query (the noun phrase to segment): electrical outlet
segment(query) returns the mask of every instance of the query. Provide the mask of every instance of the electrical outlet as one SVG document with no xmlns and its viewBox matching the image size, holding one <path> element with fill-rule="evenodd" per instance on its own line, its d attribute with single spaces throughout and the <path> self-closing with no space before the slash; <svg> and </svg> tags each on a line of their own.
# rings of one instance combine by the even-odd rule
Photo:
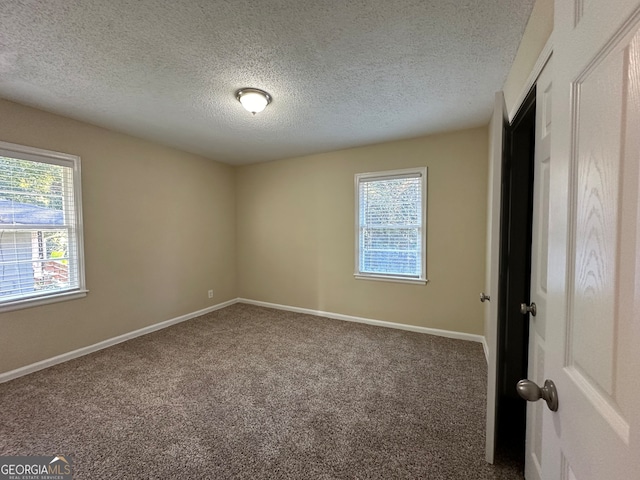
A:
<svg viewBox="0 0 640 480">
<path fill-rule="evenodd" d="M 213 298 L 213 290 L 208 290 L 208 297 L 209 299 Z"/>
</svg>

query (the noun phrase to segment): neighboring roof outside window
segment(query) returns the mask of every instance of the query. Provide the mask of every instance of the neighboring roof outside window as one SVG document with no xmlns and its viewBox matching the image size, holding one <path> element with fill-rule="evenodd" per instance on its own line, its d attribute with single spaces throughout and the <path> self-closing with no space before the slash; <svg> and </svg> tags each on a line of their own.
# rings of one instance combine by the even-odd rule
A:
<svg viewBox="0 0 640 480">
<path fill-rule="evenodd" d="M 0 198 L 0 224 L 14 224 L 47 225 L 63 225 L 63 211 L 51 209 L 35 205 L 21 203 L 6 199 Z"/>
</svg>

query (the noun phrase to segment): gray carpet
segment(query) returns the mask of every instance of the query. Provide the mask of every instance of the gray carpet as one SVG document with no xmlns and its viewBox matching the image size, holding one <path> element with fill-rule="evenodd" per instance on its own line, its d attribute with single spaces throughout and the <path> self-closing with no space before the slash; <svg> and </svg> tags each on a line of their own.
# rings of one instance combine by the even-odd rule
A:
<svg viewBox="0 0 640 480">
<path fill-rule="evenodd" d="M 486 365 L 480 344 L 238 304 L 210 314 L 0 385 L 0 455 L 71 454 L 77 479 L 426 479 L 522 479 L 516 465 L 489 466 L 484 460 L 485 391 Z"/>
</svg>

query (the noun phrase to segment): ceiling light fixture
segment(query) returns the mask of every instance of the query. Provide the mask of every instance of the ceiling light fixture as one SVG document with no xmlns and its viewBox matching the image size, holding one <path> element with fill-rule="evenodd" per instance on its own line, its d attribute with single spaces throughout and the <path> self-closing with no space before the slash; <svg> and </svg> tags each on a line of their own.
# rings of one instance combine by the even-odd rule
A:
<svg viewBox="0 0 640 480">
<path fill-rule="evenodd" d="M 254 115 L 259 112 L 263 111 L 269 103 L 271 103 L 272 98 L 270 94 L 263 90 L 252 88 L 242 88 L 236 92 L 236 97 L 245 109 Z"/>
</svg>

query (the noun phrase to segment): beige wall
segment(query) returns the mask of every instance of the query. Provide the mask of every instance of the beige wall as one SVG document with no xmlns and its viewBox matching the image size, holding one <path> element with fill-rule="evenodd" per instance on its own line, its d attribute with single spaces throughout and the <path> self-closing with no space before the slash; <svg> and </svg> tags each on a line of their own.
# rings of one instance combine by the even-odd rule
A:
<svg viewBox="0 0 640 480">
<path fill-rule="evenodd" d="M 234 168 L 220 163 L 0 99 L 0 140 L 73 154 L 81 156 L 87 288 L 91 291 L 86 298 L 0 314 L 0 374 L 240 296 L 245 298 L 408 324 L 478 334 L 482 334 L 482 308 L 476 297 L 483 284 L 484 272 L 487 129 L 483 128 L 263 164 Z M 429 166 L 427 271 L 430 282 L 425 286 L 354 279 L 354 173 L 403 168 L 414 166 Z M 205 293 L 212 287 L 216 295 L 211 301 Z"/>
<path fill-rule="evenodd" d="M 517 53 L 503 88 L 507 110 L 510 114 L 515 108 L 529 76 L 540 54 L 552 32 L 554 21 L 554 9 L 553 0 L 536 0 Z"/>
<path fill-rule="evenodd" d="M 189 154 L 6 101 L 0 100 L 0 140 L 73 154 L 81 156 L 87 288 L 91 291 L 86 298 L 0 314 L 0 372 L 4 372 L 219 303 L 236 297 L 235 236 L 235 171 L 231 167 Z M 214 288 L 214 300 L 207 299 L 207 291 Z"/>
<path fill-rule="evenodd" d="M 478 334 L 483 334 L 483 310 L 477 296 L 484 286 L 488 131 L 485 127 L 411 140 L 394 142 L 306 157 L 240 167 L 237 173 L 238 243 L 238 275 L 239 295 L 244 298 L 413 325 Z M 427 286 L 354 279 L 354 173 L 406 168 L 414 166 L 428 166 L 428 209 L 427 274 L 430 281 Z"/>
</svg>

